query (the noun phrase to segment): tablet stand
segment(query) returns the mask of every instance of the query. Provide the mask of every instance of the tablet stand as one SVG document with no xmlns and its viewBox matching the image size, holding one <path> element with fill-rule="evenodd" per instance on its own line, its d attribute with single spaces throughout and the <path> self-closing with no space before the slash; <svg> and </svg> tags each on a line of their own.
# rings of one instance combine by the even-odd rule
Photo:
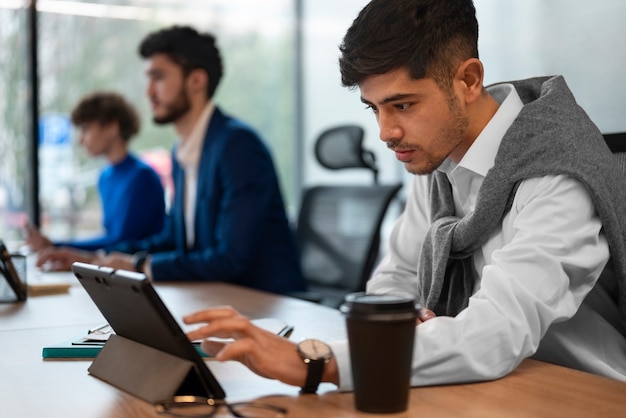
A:
<svg viewBox="0 0 626 418">
<path fill-rule="evenodd" d="M 120 336 L 114 334 L 108 339 L 88 370 L 90 374 L 118 388 L 153 404 L 168 400 L 177 395 L 192 395 L 210 397 L 200 379 L 196 365 L 192 362 Z"/>
</svg>

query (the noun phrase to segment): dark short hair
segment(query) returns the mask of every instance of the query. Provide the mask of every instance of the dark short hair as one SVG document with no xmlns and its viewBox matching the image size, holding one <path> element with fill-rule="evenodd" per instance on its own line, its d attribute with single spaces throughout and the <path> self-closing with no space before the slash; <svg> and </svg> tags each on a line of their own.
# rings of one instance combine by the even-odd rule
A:
<svg viewBox="0 0 626 418">
<path fill-rule="evenodd" d="M 223 67 L 220 52 L 216 44 L 216 39 L 213 35 L 206 33 L 200 33 L 191 27 L 175 25 L 149 34 L 144 38 L 139 47 L 139 54 L 144 58 L 149 58 L 155 54 L 161 53 L 165 54 L 174 62 L 181 66 L 185 75 L 196 69 L 206 70 L 209 80 L 207 91 L 208 97 L 212 97 L 218 85 L 223 74 Z"/>
<path fill-rule="evenodd" d="M 441 86 L 449 86 L 459 64 L 470 58 L 478 58 L 478 25 L 475 9 L 472 0 L 372 0 L 359 14 L 348 30 L 340 47 L 341 55 L 339 61 L 343 86 L 355 87 L 367 77 L 386 73 L 403 67 L 408 69 L 410 75 L 416 79 L 431 77 Z"/>
<path fill-rule="evenodd" d="M 71 121 L 76 127 L 86 123 L 96 122 L 102 125 L 108 124 L 112 122 L 117 122 L 119 126 L 120 136 L 128 142 L 133 136 L 139 132 L 140 126 L 140 120 L 137 112 L 134 107 L 119 94 L 114 92 L 98 91 L 85 96 L 76 104 L 71 113 Z"/>
</svg>

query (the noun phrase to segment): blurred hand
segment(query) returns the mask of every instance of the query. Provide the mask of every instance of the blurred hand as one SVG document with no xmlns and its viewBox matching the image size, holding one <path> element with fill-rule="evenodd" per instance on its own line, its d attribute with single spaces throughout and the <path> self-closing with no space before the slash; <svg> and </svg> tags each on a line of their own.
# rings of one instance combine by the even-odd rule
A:
<svg viewBox="0 0 626 418">
<path fill-rule="evenodd" d="M 128 254 L 119 252 L 112 252 L 108 254 L 98 257 L 95 263 L 102 266 L 107 266 L 116 269 L 121 269 L 125 270 L 134 271 L 134 268 L 132 256 Z"/>
<path fill-rule="evenodd" d="M 41 268 L 46 271 L 66 271 L 71 270 L 72 263 L 77 262 L 96 264 L 96 257 L 95 253 L 75 249 L 68 247 L 46 247 L 40 251 L 36 262 L 36 266 Z"/>
<path fill-rule="evenodd" d="M 254 325 L 246 318 L 230 307 L 218 307 L 204 310 L 185 316 L 182 320 L 187 324 L 206 324 L 186 334 L 191 341 L 210 337 L 231 338 L 235 341 L 226 343 L 208 340 L 203 341 L 201 347 L 207 353 L 213 355 L 220 361 L 235 360 L 242 363 L 259 375 L 268 378 L 277 379 L 285 383 L 297 386 L 302 386 L 306 380 L 307 368 L 297 351 L 294 343 L 286 339 Z M 333 358 L 330 363 L 326 365 L 323 381 L 338 383 L 338 375 L 336 363 Z"/>
<path fill-rule="evenodd" d="M 53 243 L 45 236 L 33 225 L 27 224 L 25 227 L 25 241 L 32 251 L 38 252 L 45 248 L 49 247 L 53 247 Z"/>
<path fill-rule="evenodd" d="M 48 247 L 39 252 L 36 265 L 46 271 L 64 271 L 71 270 L 71 267 L 74 262 L 80 262 L 103 266 L 107 266 L 116 269 L 121 269 L 134 271 L 132 256 L 128 254 L 117 252 L 112 252 L 107 255 L 98 251 L 94 252 L 80 250 L 68 247 Z"/>
</svg>

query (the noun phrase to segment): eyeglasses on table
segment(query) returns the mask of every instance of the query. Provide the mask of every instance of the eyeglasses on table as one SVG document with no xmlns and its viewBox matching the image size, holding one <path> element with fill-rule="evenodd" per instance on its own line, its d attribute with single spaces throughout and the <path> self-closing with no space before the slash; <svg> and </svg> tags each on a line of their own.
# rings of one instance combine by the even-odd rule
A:
<svg viewBox="0 0 626 418">
<path fill-rule="evenodd" d="M 187 396 L 175 396 L 170 400 L 160 403 L 155 406 L 158 412 L 162 414 L 174 417 L 189 418 L 203 418 L 214 417 L 221 407 L 226 408 L 234 417 L 243 418 L 286 418 L 288 413 L 287 409 L 277 406 L 269 404 L 257 402 L 246 402 L 228 403 L 224 401 L 204 397 L 185 395 Z"/>
</svg>

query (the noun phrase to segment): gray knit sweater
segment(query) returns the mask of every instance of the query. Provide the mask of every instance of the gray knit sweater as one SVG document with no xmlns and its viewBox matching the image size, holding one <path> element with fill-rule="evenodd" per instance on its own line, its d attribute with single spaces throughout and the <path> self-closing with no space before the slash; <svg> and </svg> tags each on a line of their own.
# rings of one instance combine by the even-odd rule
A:
<svg viewBox="0 0 626 418">
<path fill-rule="evenodd" d="M 475 210 L 461 219 L 453 216 L 454 207 L 450 185 L 445 174 L 437 171 L 432 176 L 431 206 L 433 221 L 427 233 L 422 250 L 420 263 L 421 303 L 441 315 L 454 315 L 467 306 L 475 281 L 471 255 L 488 239 L 510 208 L 519 183 L 528 178 L 562 174 L 576 179 L 585 185 L 596 207 L 607 238 L 618 281 L 617 294 L 613 294 L 622 314 L 622 321 L 626 326 L 626 176 L 616 164 L 598 129 L 576 102 L 564 79 L 560 76 L 511 82 L 525 105 L 503 138 L 491 170 L 487 173 L 477 197 Z"/>
</svg>

